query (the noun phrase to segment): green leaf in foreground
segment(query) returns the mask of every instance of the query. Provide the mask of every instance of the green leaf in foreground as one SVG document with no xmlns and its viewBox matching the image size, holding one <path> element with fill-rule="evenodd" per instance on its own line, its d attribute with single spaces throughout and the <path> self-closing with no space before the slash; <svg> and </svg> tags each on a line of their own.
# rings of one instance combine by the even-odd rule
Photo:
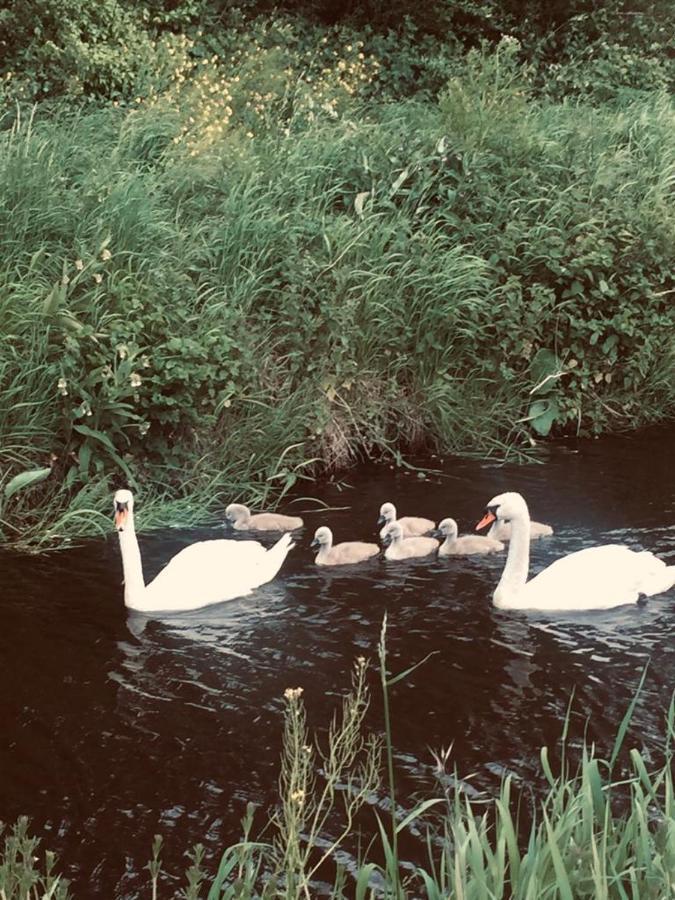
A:
<svg viewBox="0 0 675 900">
<path fill-rule="evenodd" d="M 22 472 L 13 477 L 4 488 L 4 493 L 5 499 L 9 499 L 19 491 L 44 480 L 50 475 L 52 471 L 51 467 L 45 467 L 43 468 L 29 470 Z"/>
<path fill-rule="evenodd" d="M 559 412 L 558 404 L 553 400 L 538 400 L 531 405 L 529 410 L 528 417 L 533 428 L 539 435 L 544 436 L 548 435 L 554 422 L 558 416 Z"/>
</svg>

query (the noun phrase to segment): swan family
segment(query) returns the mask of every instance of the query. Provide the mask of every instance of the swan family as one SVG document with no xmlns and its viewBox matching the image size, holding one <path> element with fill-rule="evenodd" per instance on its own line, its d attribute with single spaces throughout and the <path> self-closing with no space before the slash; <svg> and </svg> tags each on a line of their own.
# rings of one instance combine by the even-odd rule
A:
<svg viewBox="0 0 675 900">
<path fill-rule="evenodd" d="M 508 552 L 502 576 L 492 597 L 495 606 L 505 609 L 573 610 L 606 609 L 631 603 L 669 590 L 675 583 L 675 566 L 669 566 L 649 551 L 635 551 L 623 545 L 607 545 L 587 548 L 562 557 L 528 581 L 530 541 L 553 533 L 551 526 L 531 521 L 526 501 L 518 492 L 506 492 L 495 497 L 487 504 L 485 514 L 476 526 L 476 531 L 490 525 L 488 535 L 459 535 L 456 520 L 447 517 L 438 524 L 423 517 L 406 516 L 399 519 L 393 503 L 382 503 L 378 522 L 385 560 L 396 561 L 432 556 L 445 557 L 500 553 L 508 541 Z M 229 504 L 225 516 L 235 531 L 284 532 L 268 550 L 257 541 L 220 539 L 197 542 L 181 550 L 149 584 L 145 583 L 139 546 L 135 533 L 133 496 L 129 490 L 118 490 L 114 496 L 114 521 L 118 532 L 124 576 L 124 596 L 126 607 L 143 612 L 187 611 L 245 595 L 275 578 L 294 544 L 290 532 L 304 526 L 302 518 L 271 513 L 252 514 L 243 504 Z M 364 541 L 350 541 L 334 544 L 331 529 L 323 524 L 316 530 L 311 546 L 318 551 L 314 562 L 319 566 L 353 565 L 373 559 L 381 553 L 378 544 Z"/>
</svg>

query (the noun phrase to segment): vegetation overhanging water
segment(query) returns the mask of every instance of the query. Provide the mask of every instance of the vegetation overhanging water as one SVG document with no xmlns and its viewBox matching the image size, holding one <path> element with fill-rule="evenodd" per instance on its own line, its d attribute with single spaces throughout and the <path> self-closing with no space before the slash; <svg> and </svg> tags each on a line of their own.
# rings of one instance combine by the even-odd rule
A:
<svg viewBox="0 0 675 900">
<path fill-rule="evenodd" d="M 425 4 L 393 30 L 384 11 L 367 28 L 357 16 L 329 29 L 306 15 L 268 14 L 263 3 L 225 14 L 204 0 L 165 18 L 138 5 L 138 16 L 112 0 L 108 20 L 73 3 L 62 17 L 46 17 L 42 28 L 68 51 L 54 58 L 34 39 L 29 2 L 3 19 L 0 155 L 0 527 L 2 541 L 45 545 L 106 528 L 110 490 L 122 482 L 139 489 L 161 525 L 240 497 L 254 503 L 273 502 L 304 477 L 366 457 L 395 456 L 412 448 L 505 455 L 551 433 L 597 434 L 665 419 L 675 410 L 673 269 L 675 140 L 671 58 L 661 48 L 663 20 L 598 10 L 586 20 L 563 11 L 554 36 L 543 23 L 503 10 L 482 44 L 453 6 Z"/>
</svg>

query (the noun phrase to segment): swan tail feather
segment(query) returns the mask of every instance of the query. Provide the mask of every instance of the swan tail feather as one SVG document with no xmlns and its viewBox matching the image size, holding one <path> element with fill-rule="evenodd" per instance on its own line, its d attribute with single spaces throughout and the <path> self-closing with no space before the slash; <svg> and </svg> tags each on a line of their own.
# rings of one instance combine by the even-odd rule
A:
<svg viewBox="0 0 675 900">
<path fill-rule="evenodd" d="M 283 534 L 281 538 L 270 549 L 269 553 L 282 552 L 285 554 L 296 545 L 293 541 L 291 534 L 287 532 Z"/>
<path fill-rule="evenodd" d="M 284 533 L 280 539 L 268 550 L 266 556 L 275 574 L 283 563 L 288 553 L 295 545 L 290 533 Z"/>
<path fill-rule="evenodd" d="M 667 591 L 675 585 L 675 566 L 666 566 L 651 578 L 645 588 L 641 593 L 648 597 L 657 594 L 662 593 Z"/>
</svg>

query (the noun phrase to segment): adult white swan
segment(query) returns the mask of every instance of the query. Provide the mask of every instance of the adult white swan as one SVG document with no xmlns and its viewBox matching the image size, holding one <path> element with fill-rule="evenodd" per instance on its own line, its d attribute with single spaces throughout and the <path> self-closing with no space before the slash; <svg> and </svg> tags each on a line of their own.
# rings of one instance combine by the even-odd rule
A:
<svg viewBox="0 0 675 900">
<path fill-rule="evenodd" d="M 275 577 L 293 544 L 290 534 L 285 534 L 267 551 L 258 541 L 212 540 L 195 543 L 179 551 L 148 586 L 144 582 L 140 552 L 134 526 L 134 504 L 132 492 L 120 489 L 114 494 L 115 526 L 118 532 L 124 575 L 124 598 L 126 607 L 143 612 L 185 611 L 246 595 L 254 589 Z"/>
<path fill-rule="evenodd" d="M 497 520 L 510 520 L 512 529 L 506 564 L 502 576 L 493 596 L 495 607 L 512 609 L 569 610 L 605 609 L 635 602 L 642 596 L 651 596 L 667 590 L 675 584 L 675 566 L 668 566 L 649 551 L 634 551 L 623 545 L 606 545 L 584 549 L 557 560 L 528 582 L 530 527 L 528 507 L 523 497 L 514 491 L 495 496 L 487 505 L 486 514 L 476 527 L 481 528 Z"/>
</svg>

